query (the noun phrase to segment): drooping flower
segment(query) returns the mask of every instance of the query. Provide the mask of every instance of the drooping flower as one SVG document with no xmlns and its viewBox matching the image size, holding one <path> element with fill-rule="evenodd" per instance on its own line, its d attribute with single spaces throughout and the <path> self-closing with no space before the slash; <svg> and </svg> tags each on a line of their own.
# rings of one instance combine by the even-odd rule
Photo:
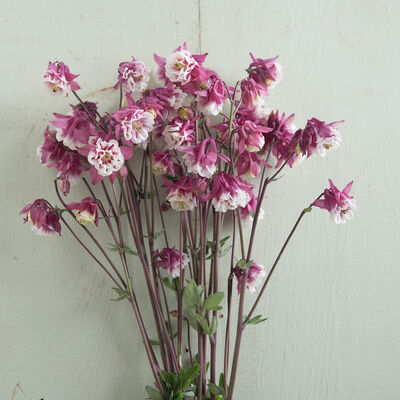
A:
<svg viewBox="0 0 400 400">
<path fill-rule="evenodd" d="M 271 129 L 264 126 L 258 125 L 254 122 L 250 120 L 247 120 L 240 124 L 238 131 L 238 148 L 239 154 L 246 150 L 250 152 L 256 152 L 260 151 L 263 147 L 265 142 L 264 133 L 271 131 Z"/>
<path fill-rule="evenodd" d="M 53 167 L 58 164 L 58 163 L 62 158 L 66 151 L 66 149 L 63 144 L 63 143 L 58 141 L 56 137 L 56 130 L 49 130 L 49 127 L 47 126 L 44 132 L 44 141 L 37 149 L 37 154 L 40 159 L 42 164 L 44 164 L 49 167 Z"/>
<path fill-rule="evenodd" d="M 329 180 L 330 187 L 324 190 L 323 198 L 315 200 L 312 205 L 326 210 L 330 213 L 331 217 L 337 224 L 344 223 L 352 218 L 356 207 L 356 203 L 354 198 L 349 194 L 353 185 L 353 181 L 347 184 L 342 192 L 335 186 L 331 180 Z"/>
<path fill-rule="evenodd" d="M 167 188 L 167 193 L 166 200 L 170 202 L 172 208 L 176 211 L 185 211 L 192 210 L 197 206 L 197 201 L 191 177 L 187 176 L 183 176 L 178 180 L 174 182 L 167 179 L 163 176 L 163 180 Z"/>
<path fill-rule="evenodd" d="M 240 207 L 239 210 L 240 214 L 240 218 L 247 220 L 247 219 L 252 220 L 257 207 L 258 202 L 258 198 L 253 195 L 251 199 L 247 204 L 245 207 Z M 259 211 L 258 220 L 259 220 L 263 219 L 264 215 L 264 211 L 261 207 Z"/>
<path fill-rule="evenodd" d="M 309 158 L 312 154 L 317 153 L 324 158 L 328 150 L 335 149 L 339 146 L 342 138 L 340 133 L 335 127 L 344 121 L 338 121 L 330 123 L 329 124 L 316 118 L 308 120 L 305 128 L 296 132 L 292 140 L 291 148 L 298 153 L 300 153 Z"/>
<path fill-rule="evenodd" d="M 57 140 L 63 142 L 64 145 L 72 150 L 76 150 L 77 148 L 88 144 L 90 136 L 96 136 L 96 128 L 90 120 L 86 112 L 75 109 L 70 115 L 66 115 L 57 113 L 53 115 L 58 119 L 51 121 L 57 132 L 56 136 Z"/>
<path fill-rule="evenodd" d="M 269 59 L 263 59 L 254 57 L 252 53 L 250 53 L 253 62 L 252 62 L 247 70 L 249 74 L 249 78 L 253 79 L 255 83 L 259 85 L 259 87 L 263 92 L 266 96 L 268 93 L 268 88 L 273 88 L 279 84 L 282 79 L 282 66 L 276 61 L 279 56 Z"/>
<path fill-rule="evenodd" d="M 263 266 L 254 262 L 253 262 L 247 271 L 246 285 L 246 289 L 251 293 L 255 293 L 256 289 L 262 285 L 262 280 L 266 277 L 266 272 Z M 238 282 L 237 287 L 239 295 L 240 293 L 243 276 L 243 269 L 237 265 L 233 271 Z"/>
<path fill-rule="evenodd" d="M 205 114 L 218 115 L 222 111 L 224 103 L 225 103 L 228 97 L 227 91 L 221 79 L 217 76 L 214 75 L 208 79 L 205 84 L 206 88 L 198 90 L 196 93 L 197 106 L 199 111 Z"/>
<path fill-rule="evenodd" d="M 115 139 L 105 140 L 98 138 L 95 144 L 88 153 L 87 157 L 88 161 L 91 165 L 90 171 L 93 184 L 99 183 L 103 177 L 108 176 L 113 180 L 114 180 L 118 171 L 120 171 L 123 166 L 125 158 L 129 158 L 132 154 L 132 150 L 130 148 L 123 146 L 120 147 L 118 143 Z"/>
<path fill-rule="evenodd" d="M 152 153 L 153 172 L 157 175 L 169 174 L 173 177 L 175 176 L 174 165 L 171 153 L 168 151 L 161 151 L 157 150 Z"/>
<path fill-rule="evenodd" d="M 242 103 L 245 107 L 249 108 L 253 107 L 256 101 L 256 99 L 261 97 L 262 93 L 259 86 L 253 79 L 249 78 L 241 81 L 241 95 Z"/>
<path fill-rule="evenodd" d="M 50 207 L 45 199 L 37 199 L 31 204 L 26 205 L 21 211 L 20 214 L 26 214 L 26 217 L 24 218 L 24 222 L 28 221 L 32 223 L 32 231 L 39 235 L 49 236 L 52 235 L 57 234 L 61 235 L 61 226 L 59 220 L 59 215 Z"/>
<path fill-rule="evenodd" d="M 87 225 L 93 223 L 98 227 L 98 219 L 99 221 L 98 212 L 98 205 L 97 200 L 91 197 L 87 197 L 78 202 L 73 202 L 66 205 L 69 210 L 76 210 L 75 216 L 77 221 L 82 225 L 86 226 Z"/>
<path fill-rule="evenodd" d="M 81 88 L 78 83 L 73 80 L 80 75 L 75 75 L 71 73 L 67 65 L 62 62 L 56 61 L 54 62 L 49 62 L 48 66 L 44 74 L 43 81 L 46 87 L 47 87 L 54 93 L 59 93 L 67 97 L 72 91 L 76 91 Z"/>
<path fill-rule="evenodd" d="M 58 171 L 59 171 L 57 177 L 60 177 L 64 179 L 68 179 L 69 182 L 74 185 L 74 184 L 78 183 L 80 177 L 82 173 L 86 168 L 82 165 L 81 160 L 77 153 L 73 152 L 66 152 L 60 161 L 55 165 Z"/>
<path fill-rule="evenodd" d="M 122 86 L 126 93 L 141 92 L 146 89 L 148 83 L 150 79 L 150 68 L 146 66 L 143 62 L 136 59 L 133 56 L 131 62 L 123 62 L 119 64 L 118 73 L 118 81 L 114 87 L 114 89 L 118 89 L 122 84 Z"/>
<path fill-rule="evenodd" d="M 260 169 L 261 164 L 267 167 L 271 167 L 265 161 L 259 158 L 256 152 L 250 152 L 246 150 L 240 154 L 235 164 L 235 167 L 237 170 L 238 175 L 245 176 L 249 178 L 253 178 L 258 176 Z"/>
<path fill-rule="evenodd" d="M 119 138 L 121 131 L 125 141 L 129 142 L 130 141 L 135 144 L 138 145 L 146 141 L 153 128 L 154 122 L 154 116 L 149 112 L 143 110 L 129 101 L 130 96 L 127 96 L 128 100 L 128 107 L 122 108 L 112 115 L 117 123 L 115 130 L 116 137 Z"/>
<path fill-rule="evenodd" d="M 189 257 L 185 253 L 181 252 L 174 247 L 172 248 L 165 248 L 156 254 L 157 258 L 156 265 L 162 268 L 168 272 L 173 278 L 179 277 L 181 268 L 184 269 L 187 265 L 189 261 Z"/>
<path fill-rule="evenodd" d="M 189 173 L 198 173 L 201 177 L 210 178 L 214 175 L 217 167 L 218 160 L 222 160 L 225 162 L 229 162 L 229 158 L 222 154 L 219 154 L 217 150 L 217 142 L 210 136 L 194 146 L 183 146 L 176 148 L 185 154 L 182 157 Z"/>
<path fill-rule="evenodd" d="M 177 118 L 167 125 L 163 131 L 162 134 L 169 150 L 171 150 L 183 145 L 187 145 L 195 140 L 193 134 L 194 129 L 191 121 L 183 121 Z"/>
<path fill-rule="evenodd" d="M 251 199 L 251 193 L 253 185 L 250 184 L 241 178 L 222 171 L 213 176 L 213 183 L 212 190 L 205 195 L 203 199 L 207 201 L 210 200 L 216 211 L 221 212 L 225 212 L 229 210 L 233 210 L 239 207 L 245 207 Z"/>
</svg>

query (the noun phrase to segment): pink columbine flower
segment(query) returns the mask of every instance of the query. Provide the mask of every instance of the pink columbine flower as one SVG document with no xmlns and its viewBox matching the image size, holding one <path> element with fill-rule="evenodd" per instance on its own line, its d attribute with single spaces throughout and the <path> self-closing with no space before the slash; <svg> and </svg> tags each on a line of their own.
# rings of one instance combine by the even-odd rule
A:
<svg viewBox="0 0 400 400">
<path fill-rule="evenodd" d="M 257 152 L 261 150 L 264 146 L 265 140 L 263 133 L 271 131 L 266 127 L 259 125 L 252 121 L 246 120 L 239 126 L 238 133 L 238 148 L 239 154 L 246 150 L 250 152 Z"/>
<path fill-rule="evenodd" d="M 261 97 L 262 93 L 259 86 L 253 79 L 249 78 L 250 79 L 246 79 L 241 82 L 241 95 L 242 103 L 245 107 L 249 108 L 253 107 L 256 102 L 257 99 Z"/>
<path fill-rule="evenodd" d="M 58 141 L 56 137 L 56 130 L 49 130 L 49 127 L 46 127 L 44 134 L 44 141 L 37 149 L 37 154 L 40 159 L 42 164 L 44 164 L 48 167 L 53 167 L 58 164 L 58 163 L 62 158 L 66 152 L 66 148 L 64 147 L 63 143 Z"/>
<path fill-rule="evenodd" d="M 309 158 L 312 154 L 316 153 L 323 157 L 326 155 L 327 151 L 338 147 L 342 139 L 341 135 L 335 127 L 344 121 L 338 121 L 330 123 L 329 124 L 316 118 L 308 120 L 305 128 L 296 132 L 292 140 L 291 146 L 293 150 Z"/>
<path fill-rule="evenodd" d="M 103 177 L 108 176 L 113 180 L 115 177 L 117 172 L 120 171 L 124 163 L 124 157 L 123 150 L 126 155 L 132 155 L 132 150 L 127 147 L 121 146 L 121 148 L 115 139 L 105 140 L 98 138 L 95 145 L 88 153 L 87 157 L 88 161 L 91 165 L 90 171 L 93 184 L 99 183 Z"/>
<path fill-rule="evenodd" d="M 249 268 L 248 267 L 246 282 L 246 289 L 248 289 L 250 293 L 255 293 L 256 289 L 262 285 L 262 280 L 266 277 L 266 272 L 263 265 L 258 264 L 253 262 Z M 233 271 L 238 282 L 237 288 L 240 295 L 243 273 L 243 269 L 238 266 L 236 266 Z"/>
<path fill-rule="evenodd" d="M 353 185 L 353 181 L 347 184 L 342 192 L 335 186 L 331 180 L 329 180 L 330 188 L 325 189 L 324 192 L 323 198 L 315 200 L 312 205 L 326 210 L 330 213 L 331 217 L 337 224 L 344 223 L 352 218 L 356 207 L 356 203 L 354 198 L 349 194 Z"/>
<path fill-rule="evenodd" d="M 55 166 L 59 172 L 57 176 L 61 178 L 66 179 L 73 185 L 77 184 L 82 173 L 86 168 L 82 165 L 81 160 L 77 153 L 73 152 L 66 152 L 60 161 Z"/>
<path fill-rule="evenodd" d="M 226 102 L 228 95 L 227 91 L 221 79 L 214 75 L 210 77 L 206 83 L 207 88 L 196 91 L 197 95 L 196 98 L 197 102 L 198 110 L 206 114 L 217 115 L 222 111 L 225 102 Z"/>
<path fill-rule="evenodd" d="M 157 150 L 152 153 L 153 172 L 157 175 L 169 174 L 173 177 L 175 176 L 174 165 L 171 153 L 168 151 L 161 151 Z"/>
<path fill-rule="evenodd" d="M 260 171 L 260 167 L 262 163 L 266 167 L 271 167 L 266 162 L 258 157 L 257 153 L 245 150 L 245 151 L 240 154 L 235 164 L 235 167 L 237 170 L 238 175 L 244 176 L 249 178 L 253 178 L 257 177 Z"/>
<path fill-rule="evenodd" d="M 53 92 L 63 94 L 66 98 L 72 91 L 76 91 L 81 88 L 78 83 L 73 80 L 80 75 L 75 75 L 71 73 L 67 65 L 62 62 L 54 61 L 56 62 L 49 62 L 48 66 L 44 74 L 43 81 L 46 86 Z"/>
<path fill-rule="evenodd" d="M 32 223 L 32 230 L 38 235 L 50 236 L 56 234 L 61 235 L 61 226 L 59 220 L 59 216 L 49 205 L 45 199 L 37 199 L 31 204 L 26 205 L 21 211 L 20 214 L 26 214 L 26 217 L 24 218 L 24 222 L 28 221 Z"/>
<path fill-rule="evenodd" d="M 193 134 L 194 131 L 192 121 L 187 121 L 185 122 L 177 118 L 166 126 L 162 133 L 167 146 L 169 150 L 171 150 L 183 145 L 186 145 L 195 140 Z"/>
<path fill-rule="evenodd" d="M 117 122 L 115 130 L 116 136 L 118 139 L 121 131 L 125 141 L 131 142 L 137 145 L 144 143 L 148 138 L 150 132 L 152 131 L 154 123 L 154 116 L 149 112 L 145 111 L 133 104 L 128 103 L 129 107 L 122 108 L 112 115 Z"/>
<path fill-rule="evenodd" d="M 189 257 L 185 253 L 181 252 L 174 247 L 172 248 L 165 248 L 160 251 L 157 255 L 159 259 L 156 263 L 157 266 L 162 268 L 168 272 L 173 278 L 179 277 L 181 268 L 184 269 L 187 265 L 189 261 Z"/>
<path fill-rule="evenodd" d="M 85 112 L 76 108 L 70 115 L 66 115 L 57 113 L 53 115 L 58 119 L 51 121 L 57 132 L 56 136 L 58 141 L 62 141 L 64 145 L 72 150 L 76 150 L 77 148 L 88 144 L 90 136 L 96 136 L 96 129 Z"/>
<path fill-rule="evenodd" d="M 196 173 L 203 177 L 210 179 L 216 171 L 218 160 L 222 160 L 225 162 L 229 162 L 229 158 L 222 154 L 218 154 L 217 149 L 217 143 L 212 137 L 208 137 L 196 145 L 195 146 L 181 147 L 176 148 L 180 151 L 184 152 L 183 159 L 189 173 Z"/>
<path fill-rule="evenodd" d="M 267 59 L 255 58 L 251 52 L 250 55 L 253 61 L 247 70 L 249 74 L 249 78 L 253 79 L 266 96 L 268 93 L 268 88 L 273 88 L 281 82 L 282 78 L 282 66 L 276 61 L 278 57 Z"/>
<path fill-rule="evenodd" d="M 75 216 L 77 221 L 82 225 L 86 226 L 87 225 L 93 223 L 98 227 L 98 219 L 99 221 L 98 212 L 98 204 L 95 198 L 87 197 L 78 202 L 73 202 L 66 205 L 69 210 L 76 210 Z"/>
<path fill-rule="evenodd" d="M 248 183 L 242 178 L 221 171 L 214 175 L 212 190 L 205 195 L 203 199 L 207 201 L 210 200 L 216 211 L 221 212 L 225 212 L 229 210 L 233 210 L 239 207 L 245 207 L 251 199 L 252 185 Z"/>
<path fill-rule="evenodd" d="M 240 218 L 246 220 L 253 220 L 254 214 L 256 210 L 258 201 L 258 198 L 253 195 L 251 199 L 247 204 L 245 207 L 240 207 L 239 210 L 240 214 Z M 264 212 L 262 208 L 260 208 L 258 219 L 259 220 L 263 219 L 264 215 Z"/>
<path fill-rule="evenodd" d="M 122 85 L 123 89 L 128 93 L 137 92 L 141 92 L 146 89 L 148 83 L 150 79 L 150 68 L 146 66 L 143 62 L 136 59 L 133 56 L 131 62 L 123 62 L 119 64 L 118 73 L 118 81 L 114 88 L 114 89 L 118 89 Z"/>
<path fill-rule="evenodd" d="M 185 211 L 192 210 L 197 206 L 197 201 L 193 186 L 193 182 L 190 176 L 183 176 L 178 180 L 174 182 L 167 179 L 163 176 L 163 180 L 167 188 L 167 193 L 166 200 L 170 202 L 172 208 L 176 211 Z"/>
</svg>

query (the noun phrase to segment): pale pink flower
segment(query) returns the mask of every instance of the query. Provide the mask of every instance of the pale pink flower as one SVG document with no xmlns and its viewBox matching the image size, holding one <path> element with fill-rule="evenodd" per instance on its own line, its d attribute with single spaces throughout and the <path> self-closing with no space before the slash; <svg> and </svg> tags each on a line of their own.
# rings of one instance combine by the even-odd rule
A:
<svg viewBox="0 0 400 400">
<path fill-rule="evenodd" d="M 187 121 L 185 122 L 177 118 L 167 125 L 163 131 L 162 134 L 169 150 L 174 149 L 182 145 L 186 145 L 194 141 L 193 130 L 194 132 L 192 121 Z"/>
<path fill-rule="evenodd" d="M 72 91 L 76 91 L 81 88 L 78 83 L 73 80 L 80 75 L 75 75 L 71 73 L 67 65 L 62 62 L 54 61 L 56 62 L 49 62 L 48 66 L 44 74 L 43 81 L 46 87 L 47 87 L 54 93 L 58 93 L 64 95 L 66 98 Z"/>
<path fill-rule="evenodd" d="M 157 175 L 169 174 L 173 177 L 175 176 L 174 165 L 171 153 L 168 151 L 161 151 L 157 150 L 152 153 L 153 172 Z"/>
<path fill-rule="evenodd" d="M 217 142 L 211 137 L 209 137 L 194 146 L 178 147 L 177 150 L 184 152 L 183 159 L 189 173 L 195 173 L 201 176 L 209 179 L 216 172 L 218 160 L 222 160 L 225 162 L 229 162 L 229 158 L 222 154 L 218 154 L 217 149 Z"/>
<path fill-rule="evenodd" d="M 51 122 L 56 129 L 57 134 L 56 135 L 58 141 L 62 141 L 64 145 L 72 150 L 76 150 L 77 148 L 88 144 L 90 136 L 96 136 L 96 129 L 88 117 L 87 113 L 76 108 L 70 115 L 66 115 L 57 113 L 53 115 L 58 119 L 51 121 Z"/>
<path fill-rule="evenodd" d="M 255 293 L 256 289 L 262 285 L 262 280 L 266 277 L 266 272 L 264 266 L 253 262 L 247 271 L 246 285 L 246 289 L 251 293 Z M 238 293 L 240 293 L 243 276 L 243 269 L 238 266 L 234 267 L 234 273 L 238 283 L 237 285 Z"/>
<path fill-rule="evenodd" d="M 49 205 L 45 199 L 36 199 L 33 203 L 26 206 L 21 210 L 20 214 L 26 214 L 26 217 L 24 218 L 24 222 L 28 221 L 32 223 L 32 230 L 38 235 L 50 236 L 51 235 L 57 234 L 61 235 L 61 226 L 59 220 L 59 216 Z"/>
<path fill-rule="evenodd" d="M 251 199 L 247 204 L 245 207 L 240 207 L 239 210 L 240 214 L 240 218 L 244 219 L 245 220 L 253 220 L 254 214 L 256 210 L 258 202 L 258 198 L 253 195 Z M 264 215 L 264 211 L 261 207 L 259 211 L 258 220 L 259 220 L 263 219 Z"/>
<path fill-rule="evenodd" d="M 69 210 L 76 210 L 75 216 L 77 221 L 82 225 L 86 226 L 87 225 L 93 223 L 98 227 L 98 219 L 99 221 L 98 212 L 98 204 L 96 199 L 90 197 L 86 197 L 79 202 L 73 202 L 66 205 Z"/>
<path fill-rule="evenodd" d="M 349 194 L 353 185 L 353 181 L 347 184 L 342 192 L 335 186 L 331 180 L 329 180 L 330 188 L 325 189 L 324 194 L 322 199 L 317 199 L 312 205 L 326 210 L 330 213 L 331 217 L 336 224 L 344 223 L 352 218 L 356 207 L 356 203 L 354 198 Z"/>
<path fill-rule="evenodd" d="M 118 139 L 121 131 L 125 141 L 138 145 L 144 142 L 148 139 L 149 133 L 152 131 L 154 123 L 154 116 L 149 112 L 143 110 L 135 105 L 131 105 L 128 107 L 122 108 L 112 115 L 117 123 L 115 130 L 116 136 Z"/>
<path fill-rule="evenodd" d="M 217 115 L 222 111 L 224 103 L 225 103 L 228 97 L 227 91 L 221 79 L 214 75 L 205 82 L 207 87 L 196 92 L 197 96 L 196 97 L 197 102 L 198 110 L 206 114 Z"/>
<path fill-rule="evenodd" d="M 216 211 L 221 212 L 225 212 L 229 210 L 233 210 L 239 207 L 245 207 L 251 199 L 251 194 L 253 185 L 250 184 L 241 178 L 221 171 L 213 176 L 213 181 L 212 190 L 205 195 L 203 199 L 207 201 L 210 200 Z"/>
<path fill-rule="evenodd" d="M 146 89 L 148 83 L 150 79 L 150 68 L 146 66 L 143 62 L 136 59 L 133 56 L 131 62 L 123 62 L 119 64 L 118 73 L 118 81 L 114 88 L 117 89 L 121 84 L 126 93 L 141 92 Z"/>
<path fill-rule="evenodd" d="M 170 203 L 172 208 L 176 211 L 185 211 L 192 210 L 196 207 L 197 203 L 196 196 L 194 192 L 193 183 L 192 179 L 188 176 L 183 176 L 178 180 L 174 182 L 171 181 L 162 176 L 164 182 L 167 187 L 167 193 L 166 200 Z"/>
<path fill-rule="evenodd" d="M 305 128 L 297 131 L 294 136 L 291 143 L 291 148 L 297 153 L 303 154 L 304 156 L 309 157 L 313 154 L 316 153 L 323 157 L 324 157 L 329 150 L 338 148 L 342 138 L 340 133 L 335 127 L 344 121 L 337 121 L 328 124 L 313 117 L 312 119 L 308 120 Z"/>
<path fill-rule="evenodd" d="M 168 272 L 173 278 L 179 277 L 181 269 L 184 269 L 188 265 L 189 261 L 189 257 L 185 253 L 181 252 L 174 247 L 172 248 L 165 248 L 160 251 L 156 253 L 157 258 L 156 265 L 162 268 Z"/>
</svg>

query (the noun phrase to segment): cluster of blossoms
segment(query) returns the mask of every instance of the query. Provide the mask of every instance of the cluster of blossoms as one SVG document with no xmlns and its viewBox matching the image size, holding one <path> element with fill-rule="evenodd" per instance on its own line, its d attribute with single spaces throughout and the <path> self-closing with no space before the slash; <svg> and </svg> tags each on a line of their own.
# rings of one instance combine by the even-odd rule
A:
<svg viewBox="0 0 400 400">
<path fill-rule="evenodd" d="M 251 54 L 251 63 L 246 70 L 248 75 L 234 87 L 227 86 L 214 71 L 203 66 L 207 54 L 192 55 L 185 43 L 166 57 L 154 55 L 156 63 L 155 75 L 162 87 L 147 89 L 150 78 L 150 68 L 134 57 L 130 60 L 119 64 L 116 88 L 125 96 L 125 104 L 112 114 L 99 115 L 96 103 L 82 102 L 72 107 L 71 114 L 53 113 L 56 119 L 51 122 L 55 130 L 47 127 L 44 132 L 44 141 L 37 151 L 42 163 L 56 169 L 60 187 L 65 196 L 69 193 L 71 184 L 76 184 L 84 172 L 89 169 L 92 184 L 96 185 L 108 176 L 112 184 L 117 177 L 123 182 L 132 173 L 127 162 L 139 150 L 150 155 L 152 174 L 161 175 L 166 189 L 166 203 L 162 204 L 161 209 L 189 212 L 202 204 L 209 204 L 216 212 L 223 213 L 237 210 L 240 218 L 252 220 L 258 209 L 258 220 L 264 215 L 258 204 L 262 199 L 254 191 L 255 185 L 247 180 L 260 176 L 261 171 L 281 168 L 285 165 L 291 167 L 314 154 L 325 156 L 327 152 L 338 147 L 342 139 L 337 127 L 341 121 L 328 123 L 315 118 L 308 120 L 304 128 L 298 130 L 294 124 L 294 116 L 270 110 L 264 99 L 282 79 L 282 68 L 276 57 L 267 59 L 258 58 Z M 356 202 L 349 194 L 352 184 L 348 184 L 343 191 L 339 191 L 330 180 L 330 187 L 312 205 L 328 210 L 336 223 L 342 223 L 352 217 Z M 60 233 L 58 214 L 41 198 L 23 209 L 37 233 Z M 81 88 L 75 81 L 76 77 L 63 62 L 50 62 L 44 76 L 44 83 L 50 90 L 67 96 Z M 81 202 L 68 204 L 67 209 L 76 211 L 75 215 L 78 222 L 84 225 L 92 223 L 98 225 L 98 201 L 93 198 L 85 198 Z M 177 276 L 178 267 L 188 264 L 188 256 L 172 248 L 166 248 L 157 254 L 159 265 L 173 276 Z M 252 292 L 264 276 L 264 268 L 254 262 L 248 270 L 246 287 Z M 226 103 L 231 103 L 231 119 L 225 116 L 223 109 Z M 222 122 L 211 123 L 210 116 L 222 116 Z M 236 267 L 235 274 L 240 284 L 242 272 Z"/>
</svg>

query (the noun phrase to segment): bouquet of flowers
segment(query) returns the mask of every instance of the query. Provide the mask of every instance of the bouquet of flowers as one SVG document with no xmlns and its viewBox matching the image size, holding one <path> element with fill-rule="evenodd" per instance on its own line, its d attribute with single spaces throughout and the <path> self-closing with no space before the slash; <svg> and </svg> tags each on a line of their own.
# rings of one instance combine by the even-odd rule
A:
<svg viewBox="0 0 400 400">
<path fill-rule="evenodd" d="M 276 58 L 262 59 L 252 55 L 245 77 L 233 87 L 224 82 L 216 72 L 203 66 L 207 54 L 192 55 L 185 43 L 165 58 L 155 54 L 155 76 L 161 86 L 149 90 L 150 68 L 136 58 L 119 64 L 116 88 L 119 92 L 119 107 L 114 113 L 99 114 L 96 103 L 82 100 L 77 92 L 80 88 L 76 77 L 63 62 L 49 62 L 44 75 L 44 84 L 53 93 L 75 97 L 77 101 L 68 115 L 54 113 L 55 118 L 44 132 L 44 141 L 37 151 L 41 163 L 58 171 L 53 185 L 59 200 L 58 206 L 41 197 L 21 210 L 38 235 L 61 235 L 62 224 L 110 279 L 118 301 L 128 301 L 136 319 L 154 381 L 145 388 L 150 399 L 233 399 L 242 338 L 247 326 L 261 324 L 266 318 L 256 314 L 257 307 L 284 252 L 302 218 L 315 207 L 327 210 L 336 223 L 344 223 L 352 217 L 356 202 L 350 194 L 352 181 L 341 191 L 329 179 L 329 186 L 303 209 L 279 252 L 273 265 L 268 269 L 252 257 L 257 225 L 263 216 L 262 204 L 268 188 L 279 179 L 284 168 L 291 168 L 314 154 L 323 156 L 340 145 L 341 137 L 337 127 L 342 121 L 327 123 L 316 118 L 309 119 L 304 128 L 296 129 L 293 115 L 269 110 L 264 98 L 281 81 L 282 69 Z M 144 316 L 139 306 L 144 300 L 137 297 L 137 286 L 143 278 L 146 284 L 152 315 Z M 67 201 L 71 186 L 79 182 L 86 186 L 87 196 L 79 201 Z M 96 229 L 108 230 L 111 243 L 102 243 Z M 146 317 L 154 318 L 155 333 L 150 334 Z M 253 296 L 252 307 L 245 311 L 245 296 Z M 167 213 L 176 213 L 175 223 L 168 225 Z M 223 360 L 217 360 L 217 345 L 222 347 Z"/>
</svg>

